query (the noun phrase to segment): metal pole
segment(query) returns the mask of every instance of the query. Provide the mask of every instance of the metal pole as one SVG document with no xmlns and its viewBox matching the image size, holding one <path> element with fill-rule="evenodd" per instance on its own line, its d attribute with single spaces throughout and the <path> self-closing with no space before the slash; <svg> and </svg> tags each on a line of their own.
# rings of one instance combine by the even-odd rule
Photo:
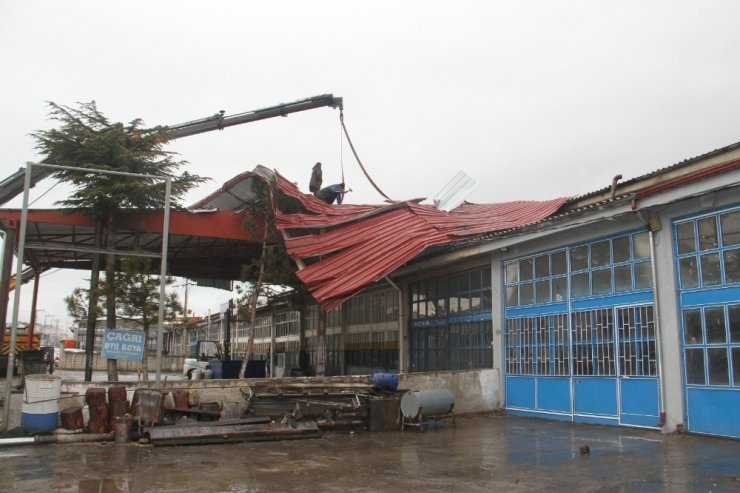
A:
<svg viewBox="0 0 740 493">
<path fill-rule="evenodd" d="M 22 282 L 20 277 L 23 270 L 24 253 L 27 221 L 28 219 L 28 205 L 30 185 L 32 163 L 27 163 L 24 180 L 24 188 L 17 258 L 16 275 L 17 277 L 15 286 L 12 319 L 9 348 L 5 390 L 3 405 L 3 420 L 0 426 L 0 431 L 7 431 L 10 412 L 10 403 L 13 378 L 13 372 L 15 364 L 16 337 L 18 325 L 18 317 Z"/>
<path fill-rule="evenodd" d="M 165 185 L 165 201 L 162 240 L 162 247 L 160 277 L 160 286 L 159 315 L 157 337 L 157 349 L 156 372 L 155 384 L 157 390 L 161 390 L 162 351 L 164 309 L 166 290 L 167 260 L 170 211 L 171 178 L 167 178 Z"/>
<path fill-rule="evenodd" d="M 398 294 L 398 327 L 399 349 L 399 374 L 404 372 L 404 356 L 405 348 L 403 342 L 403 296 L 402 291 L 399 286 L 395 283 L 387 276 L 385 276 L 386 281 L 395 289 Z"/>
<path fill-rule="evenodd" d="M 14 253 L 13 251 L 17 235 L 17 229 L 13 227 L 1 232 L 4 238 L 2 265 L 0 269 L 0 342 L 4 339 L 8 311 L 9 287 L 11 277 L 12 261 Z"/>
<path fill-rule="evenodd" d="M 34 286 L 31 307 L 31 319 L 28 330 L 28 349 L 32 349 L 32 345 L 34 333 L 35 330 L 37 317 L 36 318 L 37 309 L 36 309 L 38 298 L 38 293 L 40 281 L 40 270 L 35 272 Z M 16 279 L 16 282 L 20 282 L 22 279 Z"/>
</svg>

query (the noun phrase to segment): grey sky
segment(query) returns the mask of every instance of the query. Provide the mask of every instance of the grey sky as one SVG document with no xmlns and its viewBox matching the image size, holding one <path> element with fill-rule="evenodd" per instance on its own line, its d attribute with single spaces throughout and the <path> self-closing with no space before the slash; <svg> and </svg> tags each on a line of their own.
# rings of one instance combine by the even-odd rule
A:
<svg viewBox="0 0 740 493">
<path fill-rule="evenodd" d="M 179 1 L 0 1 L 0 94 L 3 177 L 29 160 L 37 159 L 29 132 L 50 126 L 45 100 L 67 105 L 94 99 L 109 118 L 120 122 L 142 117 L 148 125 L 175 124 L 210 115 L 222 109 L 230 115 L 324 93 L 344 97 L 346 123 L 361 158 L 377 184 L 393 199 L 432 197 L 460 169 L 480 182 L 470 201 L 491 202 L 576 195 L 604 188 L 618 172 L 627 179 L 740 140 L 740 1 L 385 1 L 207 2 Z M 186 204 L 205 196 L 230 177 L 261 164 L 276 169 L 306 191 L 313 162 L 323 162 L 325 184 L 340 182 L 342 161 L 347 185 L 353 189 L 347 202 L 374 203 L 382 201 L 362 175 L 340 133 L 338 111 L 324 108 L 178 140 L 169 147 L 190 163 L 188 171 L 213 178 L 213 182 L 190 194 Z M 61 299 L 84 275 L 60 273 L 43 280 L 40 305 L 65 320 Z M 192 306 L 199 315 L 216 308 L 223 294 L 204 293 Z M 36 205 L 50 205 L 54 191 Z"/>
</svg>

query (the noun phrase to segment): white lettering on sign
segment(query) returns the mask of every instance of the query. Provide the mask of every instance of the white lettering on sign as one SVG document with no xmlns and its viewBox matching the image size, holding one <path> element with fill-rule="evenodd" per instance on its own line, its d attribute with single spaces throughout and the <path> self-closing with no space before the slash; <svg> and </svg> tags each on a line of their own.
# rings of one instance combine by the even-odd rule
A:
<svg viewBox="0 0 740 493">
<path fill-rule="evenodd" d="M 143 333 L 134 333 L 130 332 L 126 333 L 114 332 L 106 332 L 106 340 L 111 341 L 118 341 L 140 343 L 144 343 L 144 338 Z"/>
</svg>

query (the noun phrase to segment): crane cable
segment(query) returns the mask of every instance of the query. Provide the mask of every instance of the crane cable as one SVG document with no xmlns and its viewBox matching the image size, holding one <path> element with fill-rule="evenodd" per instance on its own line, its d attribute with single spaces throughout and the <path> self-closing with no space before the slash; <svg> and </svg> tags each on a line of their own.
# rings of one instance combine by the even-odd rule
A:
<svg viewBox="0 0 740 493">
<path fill-rule="evenodd" d="M 375 183 L 369 175 L 363 165 L 353 145 L 346 128 L 343 117 L 343 111 L 340 111 L 340 119 L 341 125 L 350 147 L 353 153 L 355 158 L 366 177 L 375 189 L 387 200 L 391 202 L 395 202 L 387 196 Z M 343 174 L 343 167 L 342 172 Z"/>
</svg>

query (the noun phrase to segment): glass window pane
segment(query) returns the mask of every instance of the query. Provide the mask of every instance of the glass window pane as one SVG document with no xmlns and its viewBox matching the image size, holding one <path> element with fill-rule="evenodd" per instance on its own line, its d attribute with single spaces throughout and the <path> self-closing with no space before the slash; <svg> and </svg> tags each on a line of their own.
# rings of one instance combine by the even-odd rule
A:
<svg viewBox="0 0 740 493">
<path fill-rule="evenodd" d="M 510 286 L 506 288 L 506 293 L 507 306 L 512 307 L 518 306 L 519 302 L 518 297 L 518 286 Z"/>
<path fill-rule="evenodd" d="M 435 316 L 438 317 L 442 317 L 447 316 L 447 312 L 445 306 L 445 300 L 443 299 L 438 299 L 435 308 Z"/>
<path fill-rule="evenodd" d="M 587 296 L 590 294 L 589 283 L 589 276 L 588 272 L 584 272 L 586 273 L 581 273 L 572 275 L 571 279 L 571 283 L 572 297 L 577 298 Z"/>
<path fill-rule="evenodd" d="M 610 241 L 608 240 L 594 243 L 591 246 L 591 267 L 605 266 L 611 264 L 610 257 Z"/>
<path fill-rule="evenodd" d="M 730 213 L 724 214 L 720 217 L 722 232 L 722 244 L 725 246 L 736 245 L 740 244 L 740 211 L 735 211 Z"/>
<path fill-rule="evenodd" d="M 730 284 L 740 282 L 740 249 L 736 249 L 734 250 L 728 250 L 723 252 L 724 260 L 724 267 L 726 283 Z"/>
<path fill-rule="evenodd" d="M 680 254 L 691 253 L 696 251 L 694 228 L 694 223 L 690 221 L 688 222 L 679 224 L 676 226 L 676 230 L 678 247 L 678 253 Z"/>
<path fill-rule="evenodd" d="M 542 255 L 535 258 L 535 276 L 538 278 L 549 277 L 550 275 L 549 255 Z"/>
<path fill-rule="evenodd" d="M 614 271 L 615 279 L 615 292 L 622 292 L 632 290 L 632 267 L 629 265 L 625 265 L 623 266 L 615 267 Z"/>
<path fill-rule="evenodd" d="M 631 256 L 630 253 L 630 236 L 621 236 L 623 237 L 614 238 L 612 241 L 613 249 L 614 263 L 619 263 L 629 261 Z"/>
<path fill-rule="evenodd" d="M 611 269 L 593 270 L 592 277 L 593 284 L 592 287 L 592 292 L 594 295 L 601 294 L 607 294 L 612 292 L 612 274 Z"/>
<path fill-rule="evenodd" d="M 679 260 L 681 284 L 681 289 L 689 289 L 698 287 L 698 271 L 696 263 L 696 259 L 694 256 L 685 258 Z"/>
<path fill-rule="evenodd" d="M 550 280 L 542 280 L 536 282 L 536 303 L 546 303 L 550 302 Z"/>
<path fill-rule="evenodd" d="M 700 250 L 704 250 L 717 248 L 718 244 L 717 238 L 716 217 L 706 217 L 708 218 L 703 218 L 697 221 L 699 233 L 699 244 Z"/>
<path fill-rule="evenodd" d="M 701 321 L 701 309 L 688 309 L 683 311 L 684 331 L 684 343 L 688 345 L 695 344 L 703 344 L 703 335 Z"/>
<path fill-rule="evenodd" d="M 484 268 L 482 272 L 483 277 L 482 286 L 484 288 L 490 288 L 491 286 L 491 272 L 490 268 Z"/>
<path fill-rule="evenodd" d="M 459 308 L 459 300 L 458 296 L 454 295 L 451 295 L 448 300 L 449 306 L 449 312 L 453 314 L 458 312 Z"/>
<path fill-rule="evenodd" d="M 571 270 L 575 271 L 584 269 L 588 267 L 588 246 L 580 246 L 570 249 L 570 254 Z"/>
<path fill-rule="evenodd" d="M 465 313 L 469 311 L 470 311 L 470 302 L 469 295 L 464 295 L 459 297 L 459 313 Z"/>
<path fill-rule="evenodd" d="M 552 279 L 553 301 L 564 301 L 568 299 L 568 294 L 567 277 L 560 277 Z"/>
<path fill-rule="evenodd" d="M 732 343 L 740 343 L 740 305 L 729 305 L 728 308 L 728 315 L 730 334 L 730 339 Z M 740 382 L 737 383 L 740 385 Z"/>
<path fill-rule="evenodd" d="M 481 278 L 482 272 L 480 271 L 474 271 L 470 273 L 471 285 L 471 291 L 480 291 L 481 287 Z"/>
<path fill-rule="evenodd" d="M 646 258 L 650 257 L 650 245 L 649 234 L 646 232 L 642 232 L 633 235 L 634 259 Z"/>
<path fill-rule="evenodd" d="M 708 360 L 709 385 L 729 385 L 729 372 L 727 352 L 727 348 L 723 347 L 721 348 L 710 348 L 707 350 Z"/>
<path fill-rule="evenodd" d="M 510 284 L 515 283 L 519 281 L 518 270 L 518 262 L 513 262 L 506 265 L 506 282 Z"/>
<path fill-rule="evenodd" d="M 533 277 L 533 262 L 531 258 L 519 260 L 520 280 L 522 281 L 531 280 Z"/>
<path fill-rule="evenodd" d="M 470 291 L 469 282 L 469 276 L 466 272 L 465 274 L 461 274 L 458 278 L 459 282 L 459 293 L 467 293 Z"/>
<path fill-rule="evenodd" d="M 551 265 L 552 275 L 559 275 L 567 273 L 567 263 L 565 251 L 559 251 L 551 254 Z"/>
<path fill-rule="evenodd" d="M 686 349 L 685 354 L 686 360 L 685 364 L 686 368 L 686 378 L 688 384 L 703 385 L 705 384 L 704 362 L 704 354 L 703 349 L 699 348 L 694 349 Z"/>
<path fill-rule="evenodd" d="M 492 307 L 492 297 L 491 292 L 490 290 L 486 290 L 481 292 L 481 310 L 491 311 Z"/>
<path fill-rule="evenodd" d="M 722 284 L 719 255 L 718 253 L 712 253 L 712 254 L 701 255 L 702 285 L 705 286 L 710 286 Z"/>
<path fill-rule="evenodd" d="M 648 261 L 635 264 L 635 289 L 644 289 L 653 287 L 652 269 L 651 262 L 652 261 Z"/>
<path fill-rule="evenodd" d="M 726 343 L 726 334 L 724 312 L 723 307 L 712 307 L 705 309 L 705 326 L 707 341 L 708 344 L 713 343 Z"/>
<path fill-rule="evenodd" d="M 740 387 L 740 346 L 732 348 L 733 372 L 733 378 L 734 386 Z"/>
<path fill-rule="evenodd" d="M 533 286 L 531 283 L 528 283 L 520 285 L 520 305 L 527 305 L 532 304 L 534 300 L 533 295 Z"/>
</svg>

